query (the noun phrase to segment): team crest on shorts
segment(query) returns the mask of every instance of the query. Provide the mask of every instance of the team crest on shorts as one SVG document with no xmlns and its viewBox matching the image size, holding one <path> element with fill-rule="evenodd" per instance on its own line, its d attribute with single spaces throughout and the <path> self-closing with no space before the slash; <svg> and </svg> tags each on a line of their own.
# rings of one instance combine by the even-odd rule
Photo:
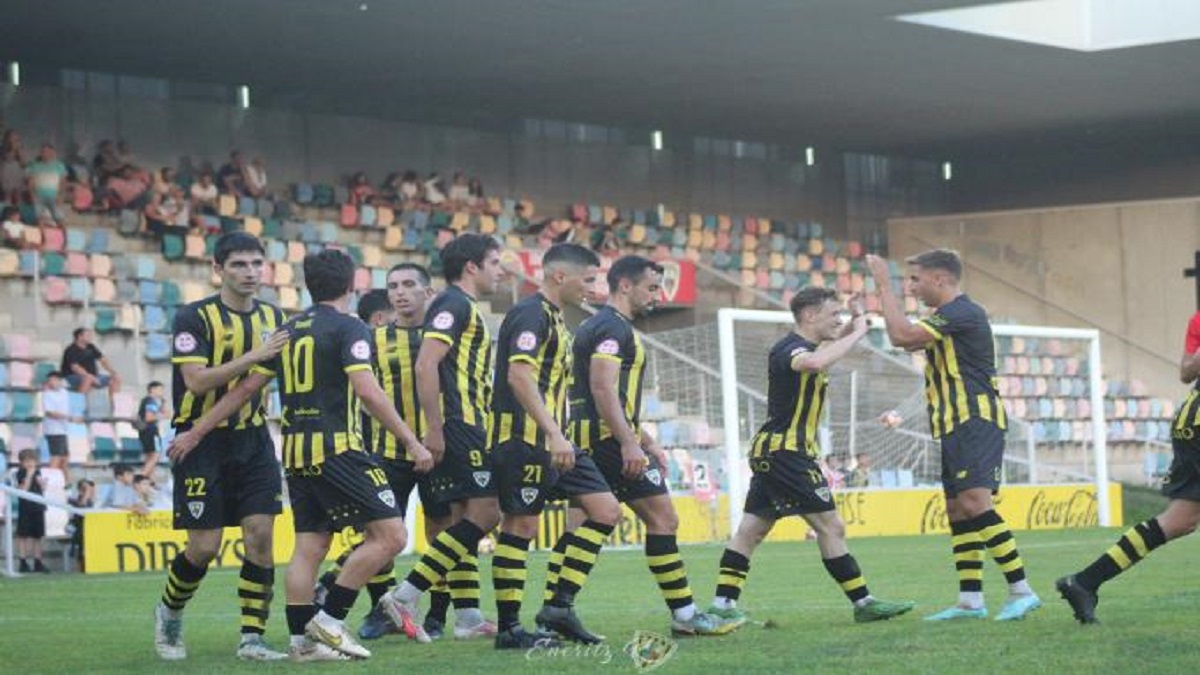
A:
<svg viewBox="0 0 1200 675">
<path fill-rule="evenodd" d="M 378 498 L 389 507 L 396 508 L 396 499 L 393 491 L 389 489 L 377 493 Z"/>
<path fill-rule="evenodd" d="M 815 490 L 815 494 L 821 499 L 826 502 L 830 502 L 832 498 L 830 489 L 827 487 L 820 487 Z"/>
<path fill-rule="evenodd" d="M 656 469 L 650 469 L 645 472 L 645 477 L 652 483 L 657 486 L 660 486 L 662 483 L 662 478 L 661 474 L 659 470 L 655 468 Z"/>
<path fill-rule="evenodd" d="M 633 662 L 634 669 L 640 672 L 648 672 L 665 664 L 677 651 L 678 645 L 674 640 L 652 632 L 639 630 L 634 632 L 632 638 L 625 646 L 624 650 L 630 657 Z"/>
<path fill-rule="evenodd" d="M 485 471 L 477 471 L 472 473 L 473 479 L 479 487 L 487 487 L 490 482 L 491 472 Z"/>
<path fill-rule="evenodd" d="M 527 488 L 521 488 L 520 494 L 522 501 L 527 505 L 531 505 L 537 498 L 540 491 L 536 488 Z"/>
<path fill-rule="evenodd" d="M 190 501 L 187 505 L 190 513 L 194 519 L 199 519 L 202 515 L 205 509 L 205 503 L 201 501 Z"/>
</svg>

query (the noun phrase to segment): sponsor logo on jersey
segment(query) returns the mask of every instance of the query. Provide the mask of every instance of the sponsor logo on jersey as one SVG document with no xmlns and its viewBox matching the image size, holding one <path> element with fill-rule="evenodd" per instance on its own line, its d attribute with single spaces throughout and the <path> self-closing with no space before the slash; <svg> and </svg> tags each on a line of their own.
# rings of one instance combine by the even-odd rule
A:
<svg viewBox="0 0 1200 675">
<path fill-rule="evenodd" d="M 610 338 L 598 344 L 596 348 L 596 353 L 607 355 L 616 355 L 619 351 L 619 344 L 616 339 Z"/>
<path fill-rule="evenodd" d="M 369 344 L 366 340 L 357 340 L 351 347 L 350 352 L 353 357 L 360 360 L 369 360 L 371 352 Z"/>
<path fill-rule="evenodd" d="M 433 327 L 440 330 L 444 330 L 448 329 L 454 325 L 454 317 L 452 313 L 448 311 L 442 311 L 435 316 L 432 321 Z"/>
<path fill-rule="evenodd" d="M 190 353 L 196 350 L 198 342 L 195 336 L 190 333 L 184 332 L 176 335 L 174 339 L 174 347 L 177 352 L 182 353 Z"/>
<path fill-rule="evenodd" d="M 517 343 L 518 350 L 529 351 L 533 349 L 537 346 L 537 336 L 531 331 L 524 331 L 518 336 Z"/>
</svg>

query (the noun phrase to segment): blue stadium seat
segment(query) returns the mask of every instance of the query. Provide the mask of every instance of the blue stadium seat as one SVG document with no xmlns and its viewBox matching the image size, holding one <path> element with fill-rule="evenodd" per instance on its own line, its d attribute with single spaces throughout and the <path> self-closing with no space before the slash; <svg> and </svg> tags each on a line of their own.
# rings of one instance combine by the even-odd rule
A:
<svg viewBox="0 0 1200 675">
<path fill-rule="evenodd" d="M 241 197 L 238 201 L 238 215 L 243 216 L 256 216 L 256 202 L 253 198 L 247 197 Z"/>
<path fill-rule="evenodd" d="M 314 198 L 314 189 L 312 185 L 307 183 L 298 183 L 293 186 L 293 197 L 296 202 L 303 205 L 307 205 L 313 202 Z"/>
<path fill-rule="evenodd" d="M 146 336 L 144 356 L 148 361 L 157 363 L 169 361 L 171 349 L 169 336 L 163 333 L 151 333 Z"/>
<path fill-rule="evenodd" d="M 276 203 L 269 199 L 259 199 L 256 203 L 256 211 L 259 218 L 268 219 L 276 215 Z"/>
<path fill-rule="evenodd" d="M 152 280 L 148 277 L 141 277 L 141 281 L 138 282 L 138 296 L 141 303 L 147 305 L 153 305 L 160 304 L 161 300 L 162 288 L 161 284 Z"/>
<path fill-rule="evenodd" d="M 87 246 L 88 236 L 86 231 L 78 228 L 68 228 L 66 231 L 66 250 L 73 252 L 86 252 Z"/>
<path fill-rule="evenodd" d="M 142 330 L 151 333 L 161 332 L 167 330 L 167 324 L 166 315 L 161 306 L 150 304 L 143 307 L 143 317 Z"/>
</svg>

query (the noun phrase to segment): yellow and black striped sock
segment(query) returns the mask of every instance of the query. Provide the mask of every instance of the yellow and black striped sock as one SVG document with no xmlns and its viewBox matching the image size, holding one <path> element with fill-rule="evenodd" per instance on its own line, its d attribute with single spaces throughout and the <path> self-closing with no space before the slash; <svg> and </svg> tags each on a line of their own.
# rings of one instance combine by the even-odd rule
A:
<svg viewBox="0 0 1200 675">
<path fill-rule="evenodd" d="M 396 584 L 394 576 L 394 563 L 390 562 L 374 576 L 369 579 L 367 583 L 367 589 L 372 608 L 377 604 L 380 598 L 391 590 Z"/>
<path fill-rule="evenodd" d="M 572 539 L 572 533 L 564 532 L 556 542 L 551 552 L 547 568 L 547 574 L 543 598 L 543 602 L 549 602 L 553 597 L 559 578 L 565 552 Z"/>
<path fill-rule="evenodd" d="M 527 566 L 528 548 L 530 540 L 513 534 L 502 532 L 493 555 L 492 568 L 492 575 L 498 615 L 497 626 L 501 632 L 520 624 L 520 612 L 527 575 Z"/>
<path fill-rule="evenodd" d="M 270 603 L 273 595 L 274 567 L 260 567 L 246 558 L 241 566 L 238 588 L 241 634 L 264 634 L 269 617 Z"/>
<path fill-rule="evenodd" d="M 432 620 L 444 625 L 446 622 L 448 609 L 451 603 L 451 595 L 445 581 L 440 581 L 430 589 L 430 607 L 426 615 L 427 619 Z"/>
<path fill-rule="evenodd" d="M 688 580 L 685 566 L 679 554 L 675 535 L 665 535 L 647 534 L 645 540 L 645 555 L 651 572 L 669 609 L 676 610 L 694 604 L 693 595 Z"/>
<path fill-rule="evenodd" d="M 715 597 L 722 598 L 735 602 L 740 598 L 740 594 L 745 586 L 750 568 L 750 560 L 739 552 L 726 548 L 723 553 L 719 563 L 719 572 Z"/>
<path fill-rule="evenodd" d="M 1166 543 L 1167 539 L 1155 517 L 1136 525 L 1124 533 L 1121 538 L 1093 563 L 1075 576 L 1078 584 L 1094 592 L 1104 583 L 1117 576 L 1143 559 L 1152 551 Z"/>
<path fill-rule="evenodd" d="M 850 553 L 836 558 L 823 559 L 823 563 L 828 573 L 839 585 L 849 600 L 854 603 L 867 598 L 870 594 L 864 577 L 856 560 Z"/>
<path fill-rule="evenodd" d="M 416 564 L 404 580 L 419 591 L 424 592 L 446 576 L 450 570 L 454 569 L 462 558 L 474 552 L 480 540 L 485 534 L 478 526 L 464 519 L 439 534 L 431 544 L 428 551 Z"/>
<path fill-rule="evenodd" d="M 985 547 L 979 533 L 971 528 L 971 521 L 950 522 L 952 548 L 955 565 L 959 581 L 959 588 L 960 594 L 973 593 L 982 593 L 983 563 L 985 556 Z"/>
<path fill-rule="evenodd" d="M 206 574 L 207 568 L 202 568 L 193 564 L 187 559 L 185 554 L 181 553 L 173 559 L 168 571 L 168 578 L 160 601 L 169 609 L 175 611 L 181 611 L 192 597 Z"/>
<path fill-rule="evenodd" d="M 477 556 L 471 552 L 460 559 L 458 563 L 447 575 L 447 583 L 451 599 L 456 611 L 479 608 L 480 604 L 480 579 Z"/>
<path fill-rule="evenodd" d="M 1009 584 L 1014 584 L 1024 581 L 1026 577 L 1023 562 L 1018 552 L 1015 540 L 1009 527 L 999 514 L 992 509 L 972 519 L 972 529 L 976 530 L 991 556 L 1000 568 Z"/>
<path fill-rule="evenodd" d="M 549 604 L 568 608 L 573 604 L 574 598 L 586 583 L 588 577 L 597 559 L 604 540 L 609 536 L 614 529 L 612 525 L 607 525 L 588 520 L 572 533 L 572 539 L 566 548 L 555 593 Z"/>
</svg>

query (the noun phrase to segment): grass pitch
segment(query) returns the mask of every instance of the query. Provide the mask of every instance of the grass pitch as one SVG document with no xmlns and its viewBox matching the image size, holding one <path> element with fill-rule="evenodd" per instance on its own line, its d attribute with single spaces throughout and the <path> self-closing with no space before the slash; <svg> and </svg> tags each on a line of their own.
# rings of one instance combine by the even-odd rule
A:
<svg viewBox="0 0 1200 675">
<path fill-rule="evenodd" d="M 1199 538 L 1185 538 L 1159 550 L 1138 567 L 1102 589 L 1099 626 L 1078 626 L 1053 589 L 1054 579 L 1091 561 L 1119 536 L 1120 529 L 1015 533 L 1034 586 L 1046 605 L 1022 622 L 998 623 L 991 620 L 949 623 L 925 623 L 921 618 L 953 602 L 957 591 L 947 536 L 854 539 L 850 543 L 874 594 L 885 599 L 914 599 L 920 604 L 913 614 L 883 623 L 853 624 L 850 606 L 824 570 L 814 542 L 765 544 L 756 555 L 742 605 L 756 619 L 776 624 L 772 630 L 750 625 L 727 637 L 679 639 L 677 652 L 656 671 L 663 673 L 750 673 L 1185 672 L 1194 668 L 1200 617 Z M 495 652 L 489 643 L 444 641 L 420 646 L 395 635 L 369 644 L 375 656 L 367 662 L 309 665 L 239 663 L 233 655 L 237 639 L 236 572 L 213 571 L 188 609 L 184 628 L 190 659 L 177 665 L 158 661 L 152 646 L 152 609 L 164 581 L 161 573 L 100 576 L 54 575 L 0 580 L 0 649 L 4 673 L 220 673 L 281 672 L 297 669 L 365 673 L 635 673 L 632 661 L 621 649 L 637 629 L 668 635 L 668 614 L 639 551 L 605 551 L 579 601 L 578 610 L 589 627 L 609 637 L 609 648 L 559 654 Z M 721 546 L 689 546 L 682 550 L 699 603 L 705 607 L 712 596 Z M 530 623 L 537 608 L 547 555 L 533 554 L 524 616 Z M 282 591 L 278 590 L 267 639 L 279 648 L 287 644 Z M 1004 580 L 989 561 L 984 586 L 992 614 L 1000 608 L 1005 593 Z M 490 556 L 481 557 L 485 612 L 494 615 L 490 589 Z M 356 628 L 366 606 L 365 592 L 350 617 Z M 407 570 L 413 560 L 404 558 L 398 566 Z"/>
</svg>

